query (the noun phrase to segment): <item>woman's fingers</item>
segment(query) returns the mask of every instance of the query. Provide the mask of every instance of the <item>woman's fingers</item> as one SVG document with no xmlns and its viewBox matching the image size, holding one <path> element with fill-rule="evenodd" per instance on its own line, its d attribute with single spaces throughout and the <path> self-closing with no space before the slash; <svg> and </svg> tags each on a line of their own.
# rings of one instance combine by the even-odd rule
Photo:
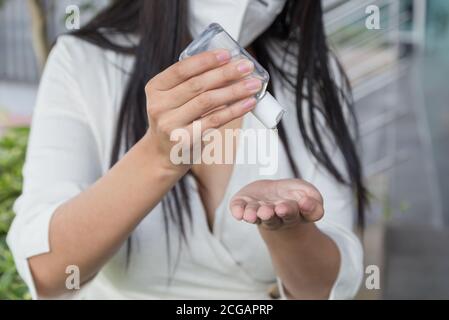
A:
<svg viewBox="0 0 449 320">
<path fill-rule="evenodd" d="M 300 210 L 299 206 L 297 202 L 292 200 L 284 200 L 276 205 L 275 210 L 277 216 L 281 218 L 284 222 L 288 224 L 296 222 L 300 219 Z"/>
<path fill-rule="evenodd" d="M 249 98 L 237 102 L 232 105 L 222 107 L 208 114 L 199 120 L 189 124 L 189 125 L 182 127 L 178 123 L 176 118 L 171 116 L 170 117 L 166 117 L 157 124 L 159 129 L 155 129 L 156 131 L 164 133 L 169 136 L 172 142 L 180 143 L 187 148 L 190 148 L 192 144 L 194 145 L 199 142 L 208 129 L 216 129 L 230 122 L 243 116 L 255 108 L 257 101 L 255 98 Z M 188 115 L 184 115 L 184 121 Z"/>
<path fill-rule="evenodd" d="M 170 101 L 170 107 L 175 108 L 182 105 L 208 91 L 228 86 L 229 84 L 240 80 L 252 73 L 254 69 L 254 65 L 251 61 L 244 59 L 237 61 L 228 63 L 224 65 L 193 77 L 177 86 L 168 92 Z M 261 90 L 261 84 L 256 92 Z"/>
<path fill-rule="evenodd" d="M 321 219 L 324 214 L 324 208 L 321 194 L 312 186 L 297 179 L 275 180 L 260 180 L 249 184 L 240 190 L 237 194 L 234 199 L 242 199 L 246 201 L 236 201 L 232 202 L 231 206 L 234 217 L 252 224 L 257 223 L 261 227 L 273 230 L 288 228 L 303 223 L 312 223 Z"/>
<path fill-rule="evenodd" d="M 174 64 L 153 78 L 150 82 L 155 90 L 166 91 L 171 89 L 191 78 L 225 64 L 229 62 L 231 58 L 230 52 L 227 50 L 218 50 L 211 52 L 204 52 L 181 61 Z"/>
<path fill-rule="evenodd" d="M 283 222 L 281 218 L 276 215 L 275 210 L 275 206 L 271 204 L 262 204 L 259 208 L 257 212 L 257 216 L 260 223 L 263 227 L 273 230 L 280 228 L 283 224 Z"/>
<path fill-rule="evenodd" d="M 231 85 L 226 87 L 205 92 L 191 100 L 181 107 L 175 110 L 173 110 L 171 115 L 178 126 L 184 126 L 200 118 L 211 111 L 222 106 L 231 104 L 253 96 L 262 89 L 262 82 L 258 79 L 250 78 Z"/>
<path fill-rule="evenodd" d="M 201 124 L 201 128 L 203 133 L 207 130 L 212 129 L 216 129 L 230 122 L 243 116 L 247 113 L 254 109 L 258 101 L 254 98 L 248 98 L 240 101 L 229 106 L 213 112 L 207 115 L 200 120 Z"/>
<path fill-rule="evenodd" d="M 247 203 L 247 204 L 244 211 L 243 220 L 249 223 L 253 223 L 252 224 L 256 223 L 258 219 L 257 215 L 257 211 L 258 211 L 260 205 L 256 201 L 252 202 Z"/>
<path fill-rule="evenodd" d="M 274 209 L 274 205 L 266 203 L 262 203 L 259 208 L 257 212 L 257 214 L 258 218 L 262 221 L 267 221 L 271 219 L 275 214 Z"/>
<path fill-rule="evenodd" d="M 323 203 L 314 198 L 309 196 L 303 196 L 298 202 L 299 208 L 299 212 L 300 212 L 303 219 L 308 222 L 315 222 L 319 220 L 323 217 L 324 213 Z"/>
<path fill-rule="evenodd" d="M 291 224 L 299 222 L 297 221 L 308 222 L 315 222 L 321 219 L 324 213 L 323 207 L 321 203 L 312 197 L 305 196 L 299 201 L 289 200 L 287 199 L 280 201 L 276 204 L 254 201 L 246 201 L 240 198 L 232 201 L 230 206 L 232 214 L 237 220 L 244 220 L 250 223 L 261 223 L 265 226 L 271 229 L 276 229 L 280 227 L 284 224 Z"/>
<path fill-rule="evenodd" d="M 247 203 L 248 202 L 243 199 L 239 198 L 231 201 L 230 206 L 231 212 L 233 216 L 235 219 L 240 221 L 243 219 L 245 207 L 246 207 Z"/>
</svg>

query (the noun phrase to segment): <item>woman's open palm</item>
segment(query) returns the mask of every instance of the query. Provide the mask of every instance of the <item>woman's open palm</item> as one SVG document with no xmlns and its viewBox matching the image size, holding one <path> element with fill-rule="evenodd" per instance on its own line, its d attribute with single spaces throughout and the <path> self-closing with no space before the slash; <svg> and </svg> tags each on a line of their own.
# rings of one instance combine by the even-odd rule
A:
<svg viewBox="0 0 449 320">
<path fill-rule="evenodd" d="M 230 202 L 230 208 L 233 216 L 238 220 L 242 220 L 249 223 L 258 224 L 263 227 L 273 230 L 281 229 L 291 227 L 301 223 L 315 222 L 321 219 L 324 213 L 322 196 L 318 190 L 311 184 L 299 179 L 286 179 L 282 180 L 262 180 L 256 181 L 247 185 L 234 195 Z"/>
</svg>

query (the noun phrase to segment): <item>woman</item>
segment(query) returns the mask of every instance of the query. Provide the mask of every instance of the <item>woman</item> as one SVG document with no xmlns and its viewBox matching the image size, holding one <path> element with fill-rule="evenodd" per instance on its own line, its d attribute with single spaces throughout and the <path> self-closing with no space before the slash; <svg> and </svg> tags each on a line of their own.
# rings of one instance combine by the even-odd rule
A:
<svg viewBox="0 0 449 320">
<path fill-rule="evenodd" d="M 148 299 L 262 299 L 276 297 L 272 286 L 277 284 L 281 297 L 295 299 L 352 298 L 356 293 L 362 277 L 362 249 L 353 231 L 352 202 L 355 194 L 360 219 L 366 202 L 361 170 L 348 124 L 352 118 L 352 107 L 347 83 L 334 60 L 330 58 L 324 35 L 321 3 L 313 0 L 232 1 L 180 0 L 118 0 L 73 35 L 60 37 L 50 56 L 40 87 L 24 173 L 24 191 L 14 207 L 17 214 L 8 238 L 19 270 L 34 298 L 72 297 L 91 299 L 127 298 Z M 279 126 L 279 169 L 269 177 L 260 176 L 257 165 L 174 165 L 169 156 L 174 144 L 169 138 L 172 131 L 179 128 L 191 129 L 194 121 L 200 121 L 202 130 L 214 128 L 220 130 L 262 128 L 250 112 L 257 105 L 253 95 L 261 89 L 260 81 L 248 77 L 254 67 L 248 60 L 230 61 L 230 53 L 224 50 L 202 53 L 178 63 L 178 56 L 193 37 L 214 19 L 232 32 L 272 74 L 272 92 L 288 112 Z M 81 290 L 69 290 L 76 286 L 75 276 L 79 276 Z"/>
</svg>

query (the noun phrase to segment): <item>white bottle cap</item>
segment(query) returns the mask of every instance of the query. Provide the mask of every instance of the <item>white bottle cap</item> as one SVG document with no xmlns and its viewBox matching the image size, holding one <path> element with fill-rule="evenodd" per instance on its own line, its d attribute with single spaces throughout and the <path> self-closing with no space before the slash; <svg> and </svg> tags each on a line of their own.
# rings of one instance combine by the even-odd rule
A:
<svg viewBox="0 0 449 320">
<path fill-rule="evenodd" d="M 264 97 L 260 100 L 255 108 L 252 112 L 257 119 L 268 129 L 274 129 L 280 121 L 286 110 L 280 106 L 280 105 L 277 101 L 271 94 L 267 92 Z"/>
</svg>

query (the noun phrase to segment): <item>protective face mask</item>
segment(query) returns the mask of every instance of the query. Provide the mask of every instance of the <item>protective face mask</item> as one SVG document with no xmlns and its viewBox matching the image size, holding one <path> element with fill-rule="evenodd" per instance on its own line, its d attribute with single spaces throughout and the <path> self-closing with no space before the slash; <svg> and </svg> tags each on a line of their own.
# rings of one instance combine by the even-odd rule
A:
<svg viewBox="0 0 449 320">
<path fill-rule="evenodd" d="M 263 85 L 261 90 L 254 96 L 258 101 L 256 108 L 251 112 L 266 128 L 271 129 L 275 128 L 285 112 L 285 111 L 271 94 L 266 91 L 270 78 L 268 72 L 237 42 L 217 23 L 212 23 L 181 53 L 180 60 L 193 56 L 202 52 L 220 49 L 225 49 L 229 51 L 233 61 L 244 58 L 254 62 L 254 70 L 249 77 L 260 79 Z"/>
<path fill-rule="evenodd" d="M 221 25 L 223 29 L 243 47 L 247 47 L 270 26 L 282 10 L 287 0 L 189 0 L 189 28 L 193 38 L 197 38 L 203 30 L 212 23 L 217 23 Z"/>
</svg>

